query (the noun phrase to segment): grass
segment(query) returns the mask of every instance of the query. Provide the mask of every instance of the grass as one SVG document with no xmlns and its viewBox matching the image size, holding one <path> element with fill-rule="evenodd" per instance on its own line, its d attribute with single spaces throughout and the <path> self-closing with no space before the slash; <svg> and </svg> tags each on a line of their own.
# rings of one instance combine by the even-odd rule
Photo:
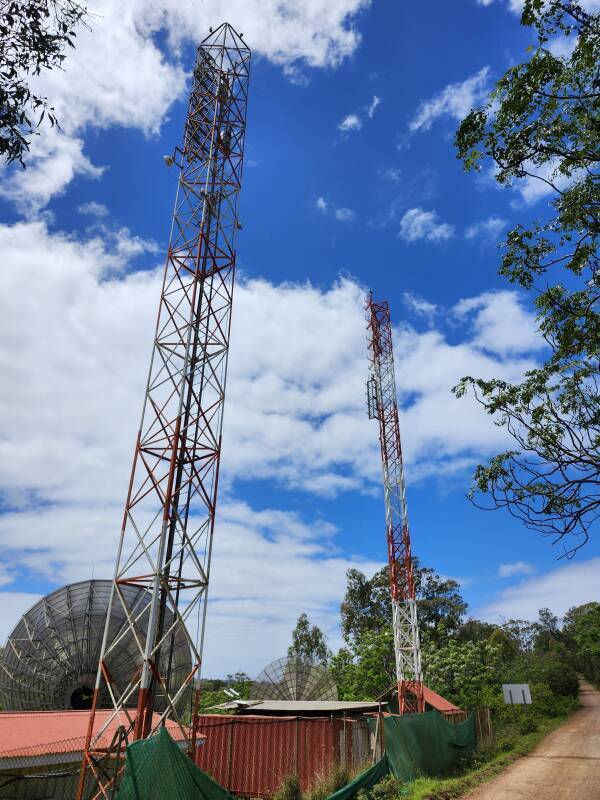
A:
<svg viewBox="0 0 600 800">
<path fill-rule="evenodd" d="M 532 751 L 543 738 L 566 720 L 568 715 L 564 715 L 556 718 L 544 720 L 535 731 L 521 735 L 513 743 L 510 750 L 496 754 L 481 762 L 458 777 L 442 778 L 420 778 L 407 784 L 402 785 L 398 784 L 396 795 L 404 800 L 450 800 L 461 797 L 478 786 L 494 778 L 516 760 Z"/>
</svg>

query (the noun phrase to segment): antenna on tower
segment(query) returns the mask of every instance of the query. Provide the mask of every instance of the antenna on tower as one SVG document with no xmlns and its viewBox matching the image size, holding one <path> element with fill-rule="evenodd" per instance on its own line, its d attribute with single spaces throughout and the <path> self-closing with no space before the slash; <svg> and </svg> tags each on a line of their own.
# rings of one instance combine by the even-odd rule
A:
<svg viewBox="0 0 600 800">
<path fill-rule="evenodd" d="M 392 603 L 394 643 L 400 714 L 424 712 L 424 702 L 419 634 L 405 484 L 399 422 L 393 352 L 392 329 L 388 301 L 375 302 L 371 291 L 367 301 L 366 309 L 370 370 L 370 376 L 367 382 L 367 406 L 369 418 L 378 420 L 381 451 L 388 551 L 390 589 Z"/>
<path fill-rule="evenodd" d="M 241 186 L 251 51 L 229 24 L 223 22 L 197 48 L 191 92 L 178 159 L 179 179 L 148 379 L 119 542 L 77 794 L 78 800 L 113 797 L 122 772 L 122 742 L 147 738 L 170 721 L 192 757 L 196 754 L 199 707 L 200 677 L 217 496 L 238 228 L 238 199 Z M 131 637 L 131 655 L 137 666 L 126 685 L 116 684 L 111 661 L 125 636 Z M 177 672 L 177 631 L 184 631 L 192 667 L 182 682 Z M 124 622 L 117 634 L 107 625 L 116 606 Z M 95 716 L 102 697 L 109 697 L 111 713 L 100 718 Z M 119 740 L 107 746 L 106 732 L 110 725 L 119 726 Z M 141 590 L 143 601 L 134 607 L 131 602 L 131 586 Z M 181 710 L 181 700 L 191 697 L 191 713 Z"/>
</svg>

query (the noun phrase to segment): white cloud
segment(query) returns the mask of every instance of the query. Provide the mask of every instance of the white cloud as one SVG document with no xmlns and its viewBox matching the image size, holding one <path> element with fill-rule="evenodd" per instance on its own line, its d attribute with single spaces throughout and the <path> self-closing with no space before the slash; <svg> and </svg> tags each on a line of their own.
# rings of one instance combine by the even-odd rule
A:
<svg viewBox="0 0 600 800">
<path fill-rule="evenodd" d="M 468 226 L 465 232 L 465 239 L 470 240 L 480 238 L 484 241 L 491 244 L 497 243 L 499 236 L 507 225 L 507 221 L 495 215 L 491 215 L 486 219 Z"/>
<path fill-rule="evenodd" d="M 414 116 L 408 125 L 411 132 L 430 129 L 434 121 L 443 116 L 450 116 L 457 120 L 464 118 L 468 112 L 485 98 L 488 83 L 489 67 L 486 66 L 473 76 L 460 83 L 450 84 L 427 101 L 422 101 Z"/>
<path fill-rule="evenodd" d="M 46 72 L 34 80 L 35 86 L 54 106 L 63 131 L 43 126 L 40 137 L 35 137 L 26 180 L 16 168 L 8 169 L 10 178 L 3 180 L 5 195 L 19 202 L 21 207 L 41 208 L 52 196 L 61 192 L 76 175 L 98 176 L 98 168 L 91 165 L 83 149 L 82 134 L 92 128 L 105 128 L 116 125 L 138 129 L 145 135 L 157 134 L 172 103 L 185 93 L 186 69 L 191 70 L 190 62 L 183 65 L 178 60 L 184 44 L 196 44 L 207 35 L 209 26 L 226 18 L 241 32 L 254 52 L 281 66 L 292 76 L 302 73 L 300 67 L 335 67 L 355 50 L 361 38 L 355 26 L 355 15 L 369 4 L 369 0 L 333 0 L 325 6 L 308 0 L 248 0 L 225 5 L 221 0 L 206 0 L 202 4 L 165 0 L 94 0 L 88 7 L 91 14 L 90 30 L 79 28 L 76 48 L 68 52 L 63 69 Z M 156 33 L 165 32 L 166 54 L 157 47 Z"/>
<path fill-rule="evenodd" d="M 434 316 L 437 312 L 437 306 L 421 297 L 419 297 L 409 292 L 405 292 L 403 295 L 403 299 L 407 307 L 415 314 L 425 317 L 430 321 L 432 321 Z"/>
<path fill-rule="evenodd" d="M 355 218 L 355 213 L 353 210 L 346 208 L 342 207 L 335 210 L 335 216 L 337 220 L 342 221 L 350 221 Z"/>
<path fill-rule="evenodd" d="M 327 201 L 321 196 L 317 198 L 316 203 L 316 207 L 319 211 L 324 212 L 327 210 L 327 205 L 328 207 Z"/>
<path fill-rule="evenodd" d="M 535 572 L 534 565 L 521 561 L 500 564 L 498 571 L 498 576 L 502 578 L 508 578 L 517 575 L 529 575 Z"/>
<path fill-rule="evenodd" d="M 571 55 L 577 43 L 577 36 L 569 36 L 559 35 L 549 40 L 546 45 L 547 49 L 557 58 L 569 58 Z"/>
<path fill-rule="evenodd" d="M 41 595 L 27 592 L 7 591 L 0 591 L 0 608 L 2 608 L 2 613 L 0 616 L 0 646 L 3 646 L 8 636 L 22 615 L 32 607 L 41 597 Z"/>
<path fill-rule="evenodd" d="M 475 312 L 471 319 L 475 333 L 474 342 L 479 348 L 503 355 L 536 351 L 546 347 L 546 343 L 538 331 L 534 315 L 523 307 L 520 296 L 517 292 L 506 290 L 502 291 L 483 293 L 477 297 L 460 300 L 453 309 L 457 317 L 466 320 Z"/>
<path fill-rule="evenodd" d="M 548 607 L 556 614 L 561 616 L 571 607 L 597 600 L 600 581 L 600 558 L 593 558 L 586 561 L 571 562 L 543 575 L 525 580 L 518 584 L 504 590 L 491 602 L 476 612 L 477 616 L 495 622 L 513 618 L 535 620 L 540 608 Z"/>
<path fill-rule="evenodd" d="M 374 95 L 371 102 L 367 108 L 366 112 L 369 118 L 372 118 L 377 108 L 381 103 L 381 98 L 376 95 Z"/>
<path fill-rule="evenodd" d="M 338 129 L 343 132 L 359 131 L 362 127 L 362 121 L 358 115 L 352 112 L 342 119 L 338 124 Z"/>
<path fill-rule="evenodd" d="M 84 242 L 48 230 L 42 221 L 0 227 L 0 291 L 4 297 L 20 297 L 19 304 L 6 304 L 0 320 L 0 494 L 11 512 L 0 515 L 0 562 L 12 564 L 15 575 L 27 571 L 55 583 L 110 575 L 147 369 L 163 268 L 131 269 L 126 257 L 141 246 L 130 233 L 98 230 Z M 226 669 L 232 666 L 231 653 L 250 652 L 265 660 L 279 656 L 298 614 L 305 609 L 328 630 L 334 631 L 346 568 L 353 565 L 371 572 L 378 565 L 340 555 L 343 534 L 318 517 L 305 519 L 283 509 L 251 509 L 235 501 L 236 479 L 265 479 L 282 488 L 330 497 L 344 491 L 380 492 L 380 463 L 376 425 L 366 417 L 364 383 L 367 371 L 363 287 L 348 279 L 324 289 L 305 284 L 273 284 L 265 280 L 240 280 L 236 288 L 224 437 L 222 483 L 215 547 L 214 588 L 206 653 L 229 653 Z M 408 326 L 396 330 L 395 349 L 407 472 L 410 483 L 428 475 L 451 476 L 467 469 L 503 444 L 503 434 L 469 398 L 457 402 L 449 390 L 464 373 L 516 380 L 532 362 L 518 357 L 500 359 L 478 346 L 479 330 L 459 344 L 449 344 L 438 329 L 420 333 Z M 243 550 L 245 567 L 243 577 L 235 567 Z M 249 655 L 239 666 L 259 668 Z M 12 587 L 8 574 L 1 576 L 6 592 Z M 146 262 L 151 268 L 155 257 L 146 251 Z M 477 303 L 478 314 L 488 301 Z"/>
<path fill-rule="evenodd" d="M 555 194 L 555 187 L 560 191 L 564 191 L 583 175 L 583 171 L 577 171 L 568 177 L 557 172 L 560 161 L 557 157 L 542 165 L 537 165 L 526 162 L 523 167 L 529 173 L 525 178 L 514 180 L 513 189 L 520 194 L 522 199 L 526 205 L 532 205 L 548 195 Z"/>
<path fill-rule="evenodd" d="M 77 209 L 78 212 L 83 215 L 88 215 L 93 217 L 100 218 L 108 216 L 108 208 L 103 204 L 95 201 L 91 201 L 80 205 Z"/>
<path fill-rule="evenodd" d="M 438 242 L 450 239 L 454 236 L 454 227 L 448 223 L 439 222 L 436 211 L 426 211 L 419 207 L 409 209 L 403 216 L 400 222 L 400 229 L 399 236 L 406 241 L 410 243 L 423 239 L 427 241 Z"/>
<path fill-rule="evenodd" d="M 75 176 L 81 175 L 96 179 L 102 175 L 104 168 L 93 165 L 83 153 L 84 142 L 81 138 L 67 135 L 55 127 L 42 129 L 41 136 L 33 138 L 27 168 L 15 167 L 8 169 L 0 167 L 0 177 L 3 171 L 7 173 L 0 183 L 0 196 L 12 201 L 22 212 L 30 212 L 44 206 L 54 196 L 62 193 Z"/>
</svg>

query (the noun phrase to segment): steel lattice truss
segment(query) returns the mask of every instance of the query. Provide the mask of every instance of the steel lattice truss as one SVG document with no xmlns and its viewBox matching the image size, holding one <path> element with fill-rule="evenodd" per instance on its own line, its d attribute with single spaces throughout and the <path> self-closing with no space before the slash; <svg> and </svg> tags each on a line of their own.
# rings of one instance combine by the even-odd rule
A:
<svg viewBox="0 0 600 800">
<path fill-rule="evenodd" d="M 138 674 L 125 688 L 115 686 L 107 664 L 120 639 L 106 630 L 95 689 L 96 698 L 105 686 L 110 695 L 115 715 L 127 714 L 126 734 L 131 740 L 150 736 L 168 717 L 178 723 L 193 752 L 196 740 L 197 702 L 217 492 L 235 266 L 235 241 L 239 226 L 237 210 L 242 174 L 250 52 L 240 36 L 225 22 L 198 47 L 182 146 L 173 154 L 180 173 L 149 376 L 123 520 L 111 604 L 121 607 L 137 644 Z M 94 700 L 88 745 L 84 754 L 79 796 L 84 796 L 85 772 L 97 788 L 91 797 L 110 797 L 115 780 L 101 771 L 103 751 L 95 745 L 104 729 L 93 730 Z M 173 682 L 171 654 L 177 630 L 186 631 L 193 665 L 183 684 Z M 131 585 L 148 589 L 148 601 L 145 609 L 132 609 L 125 589 Z M 191 730 L 180 709 L 180 700 L 193 683 L 195 687 Z M 154 699 L 158 692 L 165 700 L 165 710 L 158 713 Z M 148 615 L 147 630 L 139 629 L 143 613 Z M 134 698 L 136 710 L 127 709 Z"/>
<path fill-rule="evenodd" d="M 336 684 L 329 670 L 325 667 L 298 659 L 290 658 L 283 658 L 274 661 L 267 665 L 252 684 L 249 698 L 257 700 L 338 700 Z"/>
<path fill-rule="evenodd" d="M 421 659 L 410 536 L 409 530 L 394 367 L 392 331 L 388 302 L 375 303 L 371 294 L 367 303 L 367 325 L 371 376 L 367 383 L 367 398 L 369 417 L 378 419 L 382 462 L 390 582 L 399 708 L 401 714 L 424 710 Z"/>
</svg>

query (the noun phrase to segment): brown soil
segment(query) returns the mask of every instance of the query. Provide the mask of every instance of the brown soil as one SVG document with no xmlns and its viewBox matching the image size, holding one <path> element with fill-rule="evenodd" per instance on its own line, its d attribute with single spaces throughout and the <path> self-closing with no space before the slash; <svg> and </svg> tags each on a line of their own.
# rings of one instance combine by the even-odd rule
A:
<svg viewBox="0 0 600 800">
<path fill-rule="evenodd" d="M 498 777 L 465 796 L 463 800 L 574 800 L 580 798 L 584 800 L 600 800 L 600 693 L 588 683 L 581 682 L 580 698 L 583 708 L 574 713 L 566 722 L 549 735 L 528 755 L 518 760 Z"/>
</svg>

